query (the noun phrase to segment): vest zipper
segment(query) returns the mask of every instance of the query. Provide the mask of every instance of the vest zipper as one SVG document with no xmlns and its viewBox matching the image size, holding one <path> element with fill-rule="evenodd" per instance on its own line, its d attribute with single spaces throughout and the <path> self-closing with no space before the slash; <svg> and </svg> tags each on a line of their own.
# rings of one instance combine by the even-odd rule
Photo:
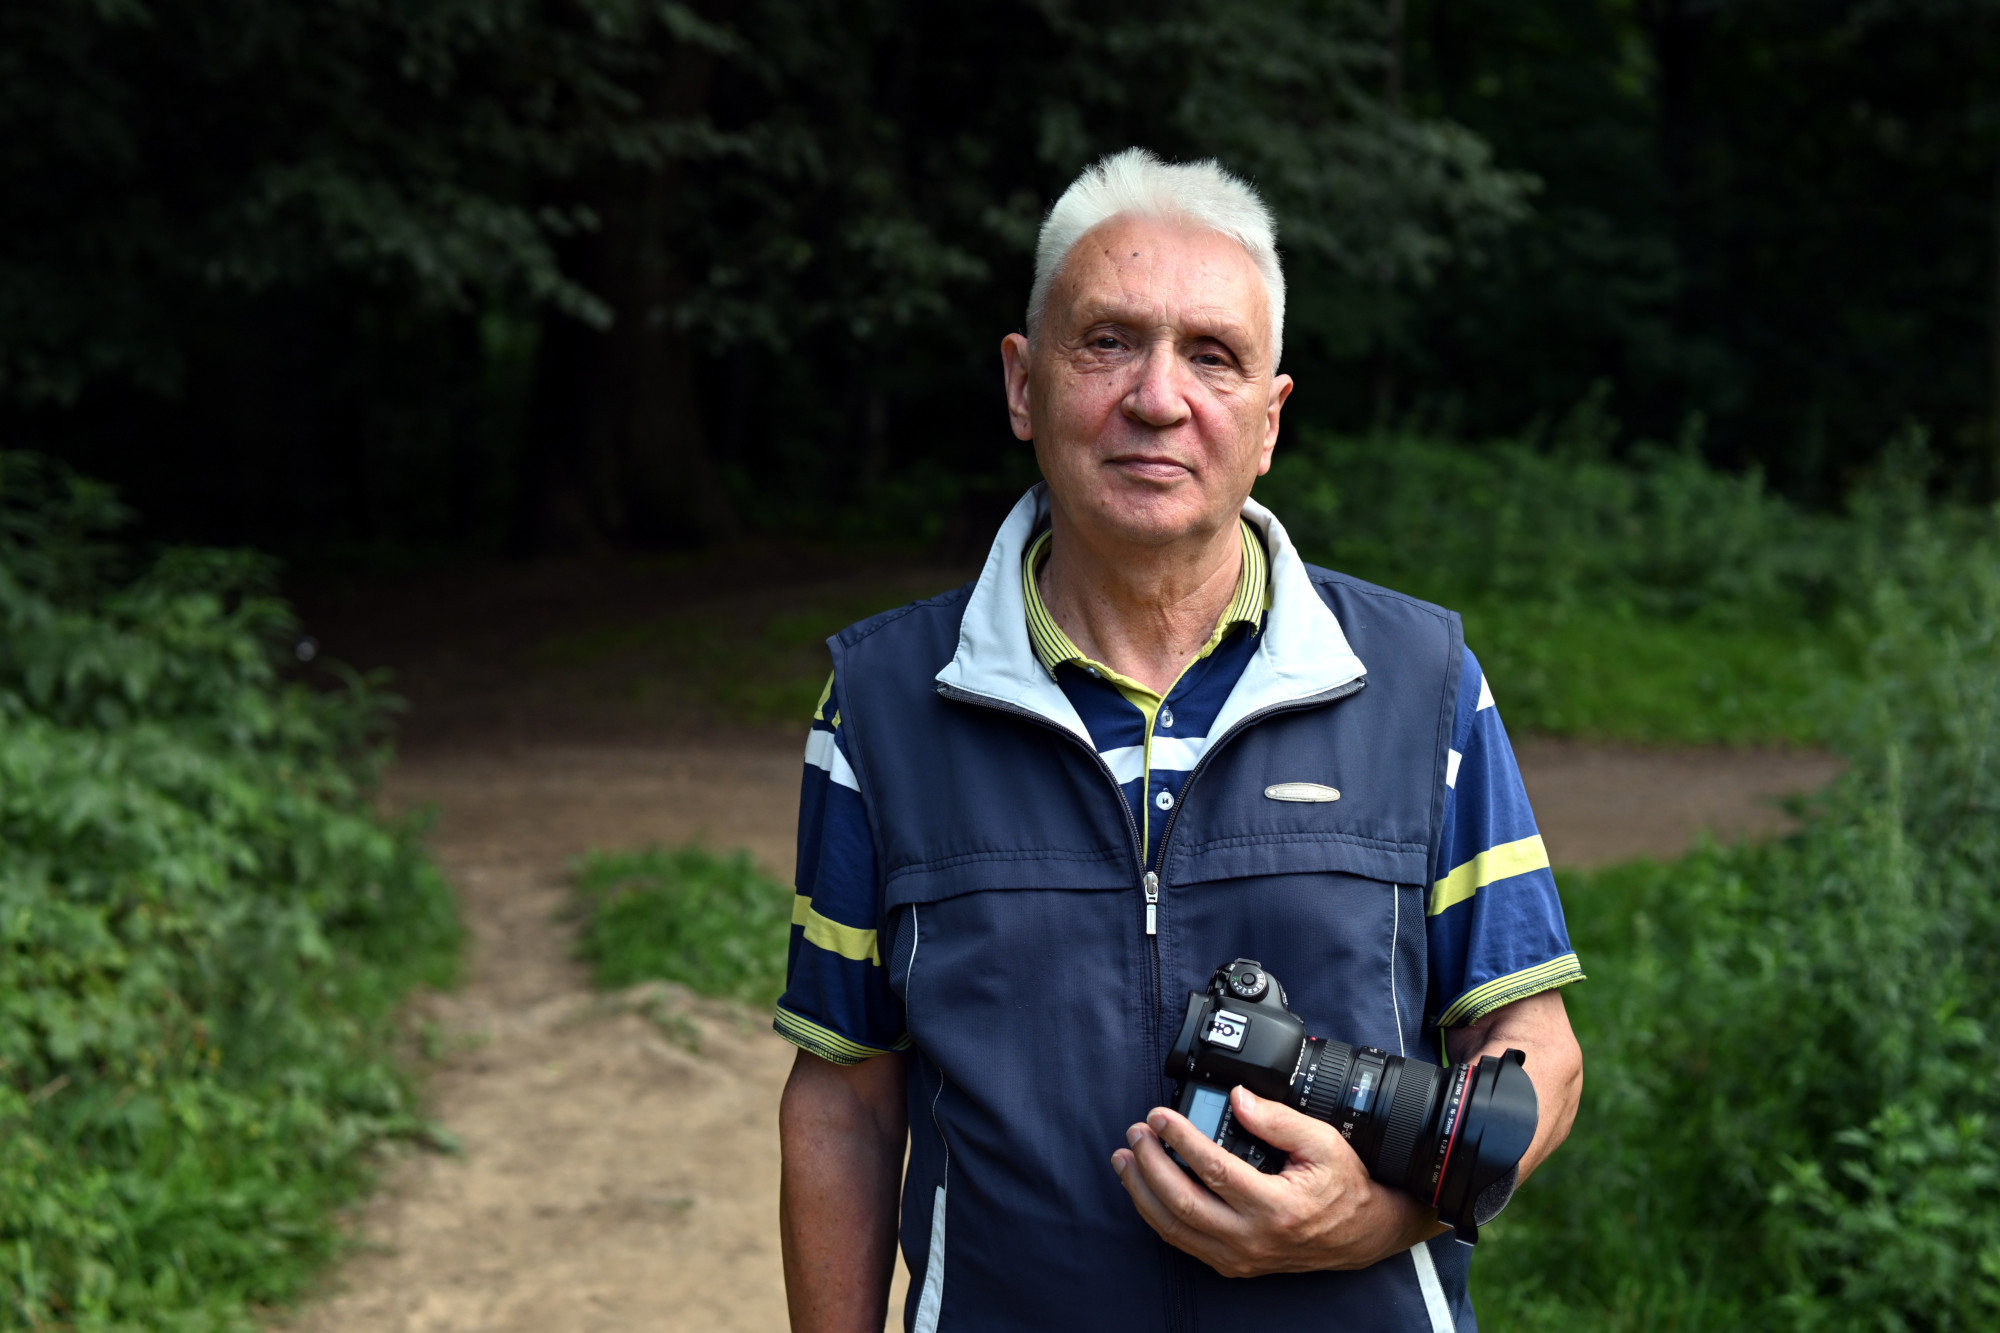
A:
<svg viewBox="0 0 2000 1333">
<path fill-rule="evenodd" d="M 1158 1050 L 1161 1044 L 1162 973 L 1157 929 L 1160 883 L 1158 874 L 1147 869 L 1145 848 L 1139 826 L 1116 778 L 1092 744 L 1032 710 L 940 682 L 935 686 L 939 696 L 1025 718 L 1073 742 L 1090 756 L 1110 786 L 1117 806 L 1127 823 L 1130 844 L 1134 852 L 1145 911 L 1144 926 L 1147 939 L 1152 997 L 1148 1022 L 1148 1058 L 1155 1069 L 1163 1062 L 1164 1052 Z"/>
<path fill-rule="evenodd" d="M 935 686 L 940 696 L 1026 718 L 1076 743 L 1088 753 L 1112 788 L 1117 805 L 1125 817 L 1138 868 L 1144 905 L 1153 999 L 1148 1024 L 1148 1067 L 1157 1074 L 1163 1059 L 1160 1033 L 1163 984 L 1158 929 L 1162 884 L 1160 873 L 1147 868 L 1147 853 L 1140 830 L 1113 772 L 1091 744 L 1032 710 L 940 682 Z M 1365 684 L 1365 677 L 1310 697 L 1281 704 L 1246 716 L 1210 745 L 1191 772 L 1162 832 L 1159 859 L 1164 868 L 1167 843 L 1185 805 L 1187 794 L 1218 748 L 1252 724 L 1278 714 L 1317 706 L 1359 691 Z M 1180 1266 L 1186 1259 L 1178 1250 L 1167 1247 L 1169 1333 L 1194 1328 L 1187 1292 L 1187 1278 Z"/>
<path fill-rule="evenodd" d="M 1365 684 L 1365 677 L 1315 696 L 1278 705 L 1246 716 L 1208 746 L 1182 786 L 1181 793 L 1162 831 L 1158 863 L 1164 868 L 1168 843 L 1194 784 L 1216 751 L 1252 724 L 1278 714 L 1318 706 L 1359 691 Z M 1174 1250 L 1169 1257 L 1169 1328 L 1172 1333 L 1194 1329 L 1194 1318 L 1188 1296 L 1187 1257 Z M 1150 871 L 1145 876 L 1149 935 L 1154 933 L 1155 906 L 1160 890 L 1160 874 Z M 1157 937 L 1153 941 L 1153 953 L 1156 1014 L 1162 1001 Z"/>
</svg>

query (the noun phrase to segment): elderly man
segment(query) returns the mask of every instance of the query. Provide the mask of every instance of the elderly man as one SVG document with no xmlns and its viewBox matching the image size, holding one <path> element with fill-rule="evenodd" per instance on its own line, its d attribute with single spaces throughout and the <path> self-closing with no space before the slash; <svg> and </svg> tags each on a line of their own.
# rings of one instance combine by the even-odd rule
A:
<svg viewBox="0 0 2000 1333">
<path fill-rule="evenodd" d="M 1285 293 L 1268 212 L 1250 188 L 1211 163 L 1173 166 L 1133 149 L 1093 166 L 1054 205 L 1042 230 L 1026 329 L 1001 344 L 1010 419 L 1045 476 L 1006 520 L 974 585 L 864 621 L 829 641 L 835 665 L 808 739 L 789 979 L 775 1026 L 801 1048 L 782 1106 L 784 1253 L 792 1322 L 799 1331 L 880 1329 L 899 1231 L 913 1281 L 904 1324 L 911 1329 L 1470 1329 L 1469 1255 L 1415 1196 L 1376 1183 L 1333 1127 L 1237 1088 L 1236 1121 L 1290 1158 L 1282 1173 L 1261 1175 L 1160 1104 L 1183 997 L 1236 955 L 1262 960 L 1316 1033 L 1422 1060 L 1464 1062 L 1518 1048 L 1541 1105 L 1524 1177 L 1567 1135 L 1581 1084 L 1581 1061 L 1556 988 L 1581 976 L 1506 735 L 1455 614 L 1302 562 L 1275 516 L 1248 498 L 1270 462 L 1292 380 L 1278 373 Z"/>
</svg>

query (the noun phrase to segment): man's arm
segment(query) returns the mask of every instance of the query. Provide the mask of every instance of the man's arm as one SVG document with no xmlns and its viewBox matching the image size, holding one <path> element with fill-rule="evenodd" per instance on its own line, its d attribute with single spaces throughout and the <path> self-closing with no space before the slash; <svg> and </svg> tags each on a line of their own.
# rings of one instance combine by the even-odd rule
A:
<svg viewBox="0 0 2000 1333">
<path fill-rule="evenodd" d="M 1579 1106 L 1583 1075 L 1581 1052 L 1570 1025 L 1560 992 L 1552 989 L 1512 1002 L 1462 1027 L 1444 1031 L 1445 1046 L 1454 1064 L 1470 1063 L 1485 1055 L 1499 1055 L 1509 1048 L 1522 1050 L 1526 1058 L 1524 1068 L 1536 1090 L 1539 1117 L 1535 1136 L 1520 1163 L 1519 1176 L 1523 1182 L 1568 1136 Z"/>
<path fill-rule="evenodd" d="M 881 1333 L 894 1266 L 900 1188 L 907 1133 L 906 1056 L 887 1053 L 848 1067 L 799 1051 L 781 1101 L 781 1233 L 790 1322 L 794 1333 Z"/>
<path fill-rule="evenodd" d="M 1113 1165 L 1143 1218 L 1167 1241 L 1228 1276 L 1365 1267 L 1442 1232 L 1434 1211 L 1408 1194 L 1373 1182 L 1346 1141 L 1331 1126 L 1237 1088 L 1231 1098 L 1238 1120 L 1254 1135 L 1292 1155 L 1278 1175 L 1265 1176 L 1208 1140 L 1178 1114 L 1160 1107 L 1128 1132 L 1129 1148 L 1113 1153 Z M 1523 1050 L 1540 1107 L 1537 1133 L 1520 1167 L 1523 1180 L 1567 1135 L 1576 1112 L 1581 1086 L 1581 1057 L 1558 992 L 1548 991 L 1508 1004 L 1466 1027 L 1445 1032 L 1446 1047 L 1455 1063 L 1514 1047 Z M 1201 1178 L 1198 1185 L 1167 1156 L 1166 1147 L 1177 1150 Z"/>
</svg>

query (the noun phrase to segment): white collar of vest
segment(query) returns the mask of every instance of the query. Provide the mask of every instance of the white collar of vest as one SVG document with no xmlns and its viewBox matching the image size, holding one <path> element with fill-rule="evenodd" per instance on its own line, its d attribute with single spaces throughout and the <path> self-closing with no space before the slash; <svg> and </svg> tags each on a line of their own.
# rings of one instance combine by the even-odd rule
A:
<svg viewBox="0 0 2000 1333">
<path fill-rule="evenodd" d="M 1026 552 L 1049 512 L 1045 483 L 1038 483 L 1024 495 L 1001 526 L 966 606 L 955 656 L 936 676 L 937 682 L 1002 705 L 1028 711 L 1089 742 L 1089 734 L 1069 700 L 1036 656 L 1028 633 L 1021 571 Z M 1351 650 L 1339 622 L 1314 589 L 1288 534 L 1268 509 L 1247 499 L 1241 514 L 1264 534 L 1269 555 L 1272 600 L 1256 650 L 1209 733 L 1218 738 L 1246 716 L 1330 692 L 1364 676 L 1366 668 Z"/>
</svg>

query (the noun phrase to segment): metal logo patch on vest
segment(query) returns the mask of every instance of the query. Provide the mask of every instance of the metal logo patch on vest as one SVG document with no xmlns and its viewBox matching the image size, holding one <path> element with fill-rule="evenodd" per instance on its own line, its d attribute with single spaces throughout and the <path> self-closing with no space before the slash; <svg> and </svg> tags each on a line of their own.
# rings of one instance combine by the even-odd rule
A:
<svg viewBox="0 0 2000 1333">
<path fill-rule="evenodd" d="M 1264 796 L 1271 800 L 1304 803 L 1320 803 L 1338 801 L 1341 794 L 1337 789 L 1315 783 L 1301 782 L 1289 782 L 1269 786 L 1264 789 Z"/>
</svg>

